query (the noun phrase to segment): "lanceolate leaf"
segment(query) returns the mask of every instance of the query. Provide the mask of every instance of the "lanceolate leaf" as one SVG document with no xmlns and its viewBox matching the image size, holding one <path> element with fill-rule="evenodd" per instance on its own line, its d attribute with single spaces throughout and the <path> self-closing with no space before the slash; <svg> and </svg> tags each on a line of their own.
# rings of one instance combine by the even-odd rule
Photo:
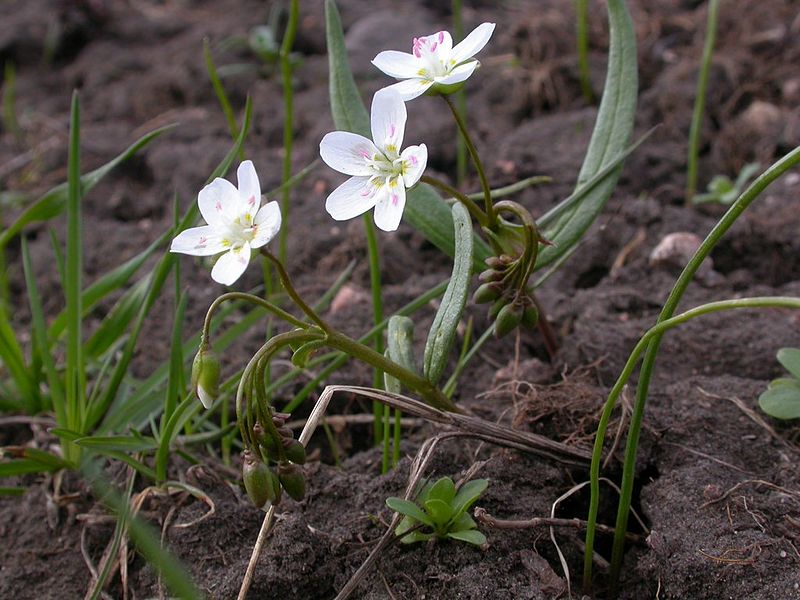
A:
<svg viewBox="0 0 800 600">
<path fill-rule="evenodd" d="M 360 134 L 371 139 L 369 115 L 359 93 L 349 66 L 340 16 L 334 0 L 326 0 L 325 5 L 327 47 L 329 59 L 329 81 L 330 102 L 332 114 L 336 127 L 342 130 Z"/>
<path fill-rule="evenodd" d="M 455 251 L 453 272 L 428 336 L 424 356 L 424 376 L 434 384 L 438 383 L 447 364 L 449 352 L 455 339 L 457 325 L 463 312 L 468 292 L 473 260 L 473 233 L 471 219 L 468 211 L 460 202 L 453 205 L 452 214 L 455 231 Z"/>
<path fill-rule="evenodd" d="M 605 86 L 595 126 L 583 165 L 578 177 L 576 192 L 625 150 L 633 128 L 638 84 L 637 79 L 636 41 L 630 16 L 624 0 L 609 0 L 608 7 L 610 34 L 609 63 Z M 546 266 L 556 260 L 577 242 L 596 218 L 610 196 L 616 184 L 622 166 L 614 170 L 589 194 L 571 210 L 566 212 L 542 233 L 554 245 L 542 248 L 537 261 L 537 269 Z"/>
</svg>

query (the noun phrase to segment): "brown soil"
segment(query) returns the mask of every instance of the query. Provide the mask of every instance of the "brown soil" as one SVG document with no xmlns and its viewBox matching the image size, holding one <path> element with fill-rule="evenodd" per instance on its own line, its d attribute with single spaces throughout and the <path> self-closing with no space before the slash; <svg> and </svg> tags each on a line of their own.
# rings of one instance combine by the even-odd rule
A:
<svg viewBox="0 0 800 600">
<path fill-rule="evenodd" d="M 245 66 L 224 80 L 234 106 L 241 107 L 248 92 L 255 102 L 254 128 L 245 148 L 268 190 L 280 182 L 282 111 L 280 78 L 234 41 L 267 19 L 268 7 L 253 1 L 142 2 L 17 0 L 5 3 L 0 28 L 0 61 L 13 60 L 18 72 L 17 101 L 21 138 L 3 130 L 0 145 L 1 189 L 21 190 L 31 198 L 64 179 L 70 91 L 81 88 L 84 170 L 104 163 L 145 131 L 176 120 L 180 125 L 105 180 L 84 201 L 87 281 L 136 254 L 171 225 L 171 198 L 177 192 L 186 207 L 230 145 L 229 134 L 203 67 L 201 40 L 209 36 L 218 64 Z M 798 315 L 775 310 L 704 317 L 666 336 L 654 379 L 639 455 L 636 506 L 651 533 L 627 552 L 623 598 L 800 598 L 800 472 L 796 429 L 761 418 L 755 401 L 768 380 L 780 374 L 776 349 L 800 345 Z M 706 15 L 705 4 L 683 0 L 630 2 L 638 36 L 641 76 L 637 132 L 663 125 L 630 159 L 608 208 L 574 257 L 541 291 L 541 299 L 561 339 L 561 351 L 551 364 L 536 333 L 522 333 L 516 357 L 512 339 L 489 343 L 460 384 L 459 402 L 475 413 L 580 446 L 590 445 L 600 406 L 639 336 L 653 323 L 678 271 L 649 265 L 647 255 L 666 234 L 682 230 L 704 237 L 721 213 L 719 207 L 683 207 L 686 142 Z M 572 14 L 563 2 L 544 0 L 535 4 L 471 2 L 464 12 L 468 28 L 488 19 L 499 23 L 494 38 L 482 55 L 484 67 L 469 83 L 469 116 L 496 186 L 538 173 L 554 176 L 554 184 L 525 191 L 516 198 L 538 215 L 571 191 L 596 112 L 583 101 L 576 77 Z M 800 19 L 796 4 L 782 0 L 745 0 L 723 8 L 702 139 L 701 186 L 718 172 L 733 176 L 749 160 L 768 164 L 800 141 Z M 366 448 L 367 428 L 351 427 L 339 439 L 352 453 L 338 468 L 317 461 L 308 467 L 309 493 L 303 503 L 282 503 L 277 525 L 260 560 L 250 598 L 332 598 L 364 559 L 391 517 L 383 499 L 403 493 L 410 460 L 380 477 L 378 451 Z M 358 598 L 565 598 L 568 584 L 547 530 L 489 530 L 486 551 L 453 543 L 388 549 L 359 588 Z M 80 495 L 59 505 L 50 495 L 51 481 L 27 476 L 28 494 L 0 501 L 0 598 L 70 598 L 83 596 L 91 578 L 80 547 L 96 565 L 114 528 L 103 520 L 80 480 L 67 476 L 61 490 Z M 798 176 L 792 173 L 777 183 L 745 214 L 713 253 L 714 268 L 690 287 L 682 306 L 737 296 L 800 294 Z M 217 512 L 193 527 L 168 529 L 168 544 L 211 598 L 235 598 L 262 516 L 247 502 L 232 472 L 208 457 L 202 468 L 174 472 L 210 494 Z M 588 475 L 507 450 L 452 440 L 441 444 L 430 473 L 456 476 L 478 460 L 487 460 L 478 473 L 492 482 L 479 504 L 495 517 L 517 519 L 549 515 L 552 502 Z M 320 295 L 353 258 L 359 260 L 351 285 L 358 291 L 369 287 L 361 223 L 333 223 L 321 208 L 326 193 L 340 180 L 322 166 L 293 192 L 289 267 L 303 294 Z M 405 48 L 412 34 L 449 28 L 449 2 L 340 1 L 353 70 L 366 98 L 387 81 L 368 62 L 381 48 Z M 321 135 L 330 130 L 322 2 L 305 2 L 296 48 L 302 59 L 296 73 L 296 169 L 314 160 Z M 405 224 L 396 234 L 381 236 L 388 311 L 448 276 L 448 262 Z M 433 170 L 447 177 L 455 171 L 454 128 L 434 98 L 414 102 L 405 139 L 427 142 Z M 168 287 L 147 325 L 134 374 L 146 375 L 167 356 L 172 287 Z M 27 231 L 46 310 L 53 315 L 62 304 L 46 225 Z M 190 293 L 187 328 L 197 329 L 209 303 L 220 291 L 200 264 L 182 260 L 183 284 Z M 12 244 L 7 253 L 16 323 L 24 327 L 29 318 L 17 244 Z M 208 510 L 200 501 L 174 499 L 145 506 L 156 522 L 177 506 L 170 523 L 189 522 Z M 607 36 L 599 2 L 591 21 L 591 62 L 597 88 L 601 87 Z M 151 568 L 138 556 L 130 563 L 128 585 L 137 598 L 158 595 L 159 583 Z M 555 533 L 570 567 L 573 595 L 579 587 L 582 536 L 570 529 Z M 354 335 L 365 330 L 366 300 L 338 310 L 330 319 Z M 0 428 L 0 443 L 44 443 L 47 433 L 19 425 Z M 257 347 L 260 330 L 242 338 L 227 359 L 240 364 Z M 560 505 L 556 516 L 585 517 L 587 496 L 581 492 Z M 329 383 L 370 384 L 368 369 L 350 365 Z M 422 427 L 404 440 L 404 454 L 412 456 L 431 429 Z M 613 523 L 614 493 L 606 491 L 601 520 Z M 342 396 L 335 409 L 360 413 L 366 405 Z M 258 269 L 250 269 L 240 289 L 258 283 Z M 108 589 L 112 597 L 124 597 L 118 576 Z M 605 475 L 618 480 L 621 466 L 613 460 Z M 607 559 L 610 544 L 603 538 L 598 549 Z M 2 207 L 7 222 L 19 209 Z"/>
</svg>

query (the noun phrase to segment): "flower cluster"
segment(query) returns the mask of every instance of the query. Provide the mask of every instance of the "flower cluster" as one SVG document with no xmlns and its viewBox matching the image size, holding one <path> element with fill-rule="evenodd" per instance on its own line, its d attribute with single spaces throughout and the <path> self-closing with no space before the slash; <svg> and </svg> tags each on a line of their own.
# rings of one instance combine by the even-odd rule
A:
<svg viewBox="0 0 800 600">
<path fill-rule="evenodd" d="M 450 34 L 444 31 L 413 39 L 412 52 L 383 51 L 371 62 L 386 74 L 402 80 L 375 93 L 371 108 L 371 139 L 351 132 L 337 131 L 326 134 L 320 144 L 320 156 L 330 167 L 350 177 L 327 197 L 325 209 L 336 220 L 352 219 L 374 208 L 374 221 L 379 228 L 388 232 L 398 228 L 406 204 L 406 191 L 419 182 L 427 163 L 428 153 L 425 144 L 402 147 L 407 117 L 405 102 L 426 93 L 450 94 L 462 85 L 480 64 L 473 58 L 488 42 L 495 27 L 494 23 L 483 23 L 469 34 L 462 42 L 454 46 Z M 172 242 L 171 251 L 197 256 L 221 255 L 214 264 L 211 274 L 213 281 L 230 286 L 244 273 L 253 251 L 266 245 L 280 230 L 281 214 L 277 201 L 262 205 L 260 184 L 253 163 L 248 160 L 241 163 L 237 172 L 238 188 L 225 179 L 217 178 L 201 190 L 198 196 L 198 208 L 207 225 L 184 230 Z"/>
</svg>

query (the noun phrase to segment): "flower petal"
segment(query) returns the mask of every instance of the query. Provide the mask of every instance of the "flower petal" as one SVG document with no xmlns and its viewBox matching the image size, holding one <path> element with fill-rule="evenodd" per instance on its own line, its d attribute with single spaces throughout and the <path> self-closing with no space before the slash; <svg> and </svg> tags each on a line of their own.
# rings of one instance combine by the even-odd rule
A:
<svg viewBox="0 0 800 600">
<path fill-rule="evenodd" d="M 238 186 L 238 190 L 240 201 L 239 214 L 242 215 L 248 212 L 253 218 L 258 211 L 261 200 L 261 191 L 257 173 L 251 160 L 245 160 L 239 166 L 237 172 Z"/>
<path fill-rule="evenodd" d="M 452 69 L 449 74 L 444 76 L 435 78 L 436 83 L 447 85 L 459 83 L 470 77 L 479 64 L 478 60 L 471 60 Z"/>
<path fill-rule="evenodd" d="M 180 233 L 173 239 L 170 249 L 171 252 L 187 254 L 197 256 L 208 256 L 220 253 L 226 250 L 228 246 L 224 244 L 221 237 L 213 226 L 202 226 L 185 230 Z"/>
<path fill-rule="evenodd" d="M 399 94 L 403 101 L 407 102 L 423 94 L 433 85 L 433 81 L 420 78 L 415 78 L 413 79 L 407 79 L 391 85 L 379 91 L 388 90 L 393 90 Z"/>
<path fill-rule="evenodd" d="M 236 187 L 230 182 L 221 178 L 217 178 L 201 189 L 198 195 L 198 206 L 201 214 L 208 224 L 214 226 L 222 226 L 234 219 L 238 215 L 239 193 Z"/>
<path fill-rule="evenodd" d="M 413 44 L 415 52 L 419 52 L 421 56 L 428 56 L 432 55 L 438 58 L 443 58 L 446 60 L 450 56 L 452 48 L 452 38 L 449 32 L 445 31 L 440 31 L 430 35 L 415 39 Z"/>
<path fill-rule="evenodd" d="M 382 51 L 370 62 L 387 75 L 400 79 L 405 79 L 418 76 L 418 70 L 424 66 L 411 54 L 397 51 Z"/>
<path fill-rule="evenodd" d="M 326 201 L 326 211 L 336 220 L 348 220 L 364 213 L 374 206 L 379 198 L 379 189 L 369 183 L 370 179 L 366 177 L 352 177 L 337 188 L 329 195 Z"/>
<path fill-rule="evenodd" d="M 398 178 L 393 178 L 388 185 L 388 193 L 382 195 L 375 207 L 374 216 L 374 221 L 377 227 L 386 232 L 394 231 L 398 228 L 404 209 L 406 201 L 406 191 L 402 181 Z"/>
<path fill-rule="evenodd" d="M 405 104 L 399 94 L 390 87 L 377 91 L 373 98 L 371 109 L 371 128 L 374 144 L 391 158 L 396 158 L 402 144 L 407 116 Z"/>
<path fill-rule="evenodd" d="M 215 263 L 211 273 L 212 280 L 224 285 L 232 285 L 244 272 L 250 260 L 251 247 L 247 242 L 242 245 L 231 249 L 222 255 Z"/>
<path fill-rule="evenodd" d="M 403 150 L 401 158 L 404 162 L 403 180 L 405 187 L 410 188 L 418 182 L 426 166 L 428 154 L 426 144 L 421 144 L 418 146 L 410 146 Z"/>
<path fill-rule="evenodd" d="M 459 64 L 470 58 L 479 52 L 489 41 L 495 28 L 495 24 L 486 22 L 481 24 L 471 32 L 458 44 L 452 49 L 451 56 L 454 66 Z"/>
<path fill-rule="evenodd" d="M 250 243 L 252 248 L 259 248 L 265 245 L 276 235 L 280 228 L 281 224 L 281 212 L 277 202 L 273 201 L 266 204 L 260 208 L 255 218 L 254 222 L 257 227 L 254 238 Z"/>
<path fill-rule="evenodd" d="M 365 160 L 371 159 L 378 151 L 375 145 L 369 140 L 363 136 L 353 133 L 341 131 L 335 131 L 325 135 L 320 143 L 320 155 L 324 162 L 333 169 L 351 176 L 363 176 L 372 174 L 373 170 Z"/>
</svg>

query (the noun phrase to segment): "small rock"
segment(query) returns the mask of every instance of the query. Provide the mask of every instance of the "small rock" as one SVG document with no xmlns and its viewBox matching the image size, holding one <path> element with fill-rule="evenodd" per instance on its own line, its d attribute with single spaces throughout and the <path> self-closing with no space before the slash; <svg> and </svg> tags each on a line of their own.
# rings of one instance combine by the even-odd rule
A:
<svg viewBox="0 0 800 600">
<path fill-rule="evenodd" d="M 659 242 L 649 255 L 649 263 L 651 267 L 677 272 L 683 269 L 703 242 L 697 235 L 687 232 L 675 232 L 667 235 Z M 708 285 L 713 285 L 721 276 L 713 270 L 713 263 L 711 258 L 707 257 L 698 270 L 696 277 L 702 282 Z"/>
<path fill-rule="evenodd" d="M 334 314 L 347 307 L 355 304 L 366 303 L 369 301 L 370 297 L 366 290 L 352 285 L 346 284 L 341 288 L 332 301 L 330 307 L 330 314 Z"/>
</svg>

